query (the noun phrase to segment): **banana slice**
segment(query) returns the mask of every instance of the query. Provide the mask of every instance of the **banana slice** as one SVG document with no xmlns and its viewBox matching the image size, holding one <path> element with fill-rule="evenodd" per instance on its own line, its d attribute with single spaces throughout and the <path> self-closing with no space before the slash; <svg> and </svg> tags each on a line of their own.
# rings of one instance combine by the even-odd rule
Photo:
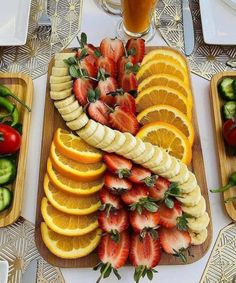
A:
<svg viewBox="0 0 236 283">
<path fill-rule="evenodd" d="M 51 91 L 62 91 L 64 90 L 71 89 L 73 84 L 73 83 L 72 79 L 71 81 L 62 83 L 55 83 L 57 84 L 51 83 L 50 86 Z"/>
<path fill-rule="evenodd" d="M 102 149 L 106 148 L 108 146 L 113 142 L 115 138 L 115 134 L 114 130 L 106 126 L 105 127 L 105 134 L 102 141 L 98 144 L 96 146 L 97 148 Z"/>
<path fill-rule="evenodd" d="M 105 126 L 99 123 L 98 124 L 98 125 L 95 131 L 90 137 L 86 139 L 86 142 L 92 146 L 96 147 L 100 142 L 102 142 L 103 139 L 105 135 Z"/>
<path fill-rule="evenodd" d="M 58 68 L 63 68 L 68 67 L 66 63 L 62 60 L 60 59 L 56 59 L 55 62 L 54 66 Z"/>
<path fill-rule="evenodd" d="M 123 133 L 126 139 L 125 138 L 125 142 L 122 147 L 117 150 L 116 153 L 120 155 L 125 156 L 125 154 L 129 153 L 131 150 L 135 148 L 137 141 L 136 143 L 136 138 L 132 135 L 129 133 Z"/>
<path fill-rule="evenodd" d="M 72 95 L 72 89 L 73 88 L 62 91 L 58 92 L 50 91 L 50 95 L 51 99 L 56 100 L 61 100 L 66 98 Z"/>
<path fill-rule="evenodd" d="M 171 183 L 172 182 L 175 182 L 179 184 L 179 185 L 185 183 L 189 178 L 189 176 L 190 172 L 188 168 L 185 164 L 181 162 L 180 165 L 180 170 L 179 174 L 178 174 L 172 178 L 170 178 Z"/>
<path fill-rule="evenodd" d="M 154 147 L 151 143 L 147 142 L 144 142 L 145 148 L 144 152 L 139 156 L 133 159 L 134 162 L 138 164 L 139 164 L 143 165 L 142 164 L 148 161 L 153 157 L 154 153 Z"/>
<path fill-rule="evenodd" d="M 90 119 L 88 123 L 87 123 L 85 127 L 78 131 L 77 132 L 77 133 L 80 137 L 86 141 L 86 139 L 93 135 L 97 128 L 99 123 L 95 122 L 94 120 Z"/>
<path fill-rule="evenodd" d="M 188 224 L 187 224 L 190 230 L 196 233 L 198 233 L 204 229 L 206 229 L 210 221 L 209 215 L 206 211 L 203 215 L 197 218 L 188 218 Z"/>
<path fill-rule="evenodd" d="M 206 202 L 204 197 L 202 195 L 201 198 L 199 202 L 194 206 L 190 207 L 183 205 L 182 204 L 182 208 L 183 212 L 184 212 L 192 216 L 197 218 L 202 216 L 205 213 L 206 209 Z"/>
<path fill-rule="evenodd" d="M 66 124 L 71 130 L 76 131 L 82 128 L 88 123 L 89 119 L 87 115 L 85 114 L 87 113 L 82 113 L 82 115 L 81 115 L 76 119 L 72 121 L 66 123 Z"/>
<path fill-rule="evenodd" d="M 136 145 L 131 151 L 126 154 L 124 154 L 125 157 L 132 160 L 135 158 L 140 157 L 138 156 L 142 155 L 145 150 L 145 146 L 144 142 L 140 139 L 136 137 Z"/>
<path fill-rule="evenodd" d="M 165 172 L 161 174 L 161 176 L 168 179 L 172 178 L 178 174 L 179 174 L 180 170 L 180 164 L 179 159 L 178 161 L 175 157 L 171 157 L 171 163 L 172 161 L 170 168 Z"/>
<path fill-rule="evenodd" d="M 61 60 L 68 59 L 70 57 L 75 57 L 76 53 L 77 52 L 67 52 L 69 53 L 63 52 L 65 53 L 56 53 L 55 56 L 55 60 Z"/>
<path fill-rule="evenodd" d="M 163 157 L 160 163 L 156 166 L 150 169 L 153 171 L 153 172 L 157 174 L 162 176 L 162 172 L 163 173 L 169 170 L 172 164 L 172 160 L 170 155 L 164 150 L 161 149 L 163 153 Z"/>
<path fill-rule="evenodd" d="M 191 244 L 194 245 L 199 245 L 203 244 L 206 240 L 208 235 L 208 233 L 207 229 L 204 229 L 202 230 L 197 233 L 190 231 L 189 232 L 191 239 Z"/>
<path fill-rule="evenodd" d="M 65 120 L 63 121 L 69 122 L 74 120 L 78 118 L 82 115 L 83 111 L 83 108 L 82 107 L 78 107 L 77 109 L 72 112 L 67 113 L 69 114 L 62 115 L 62 118 Z"/>
<path fill-rule="evenodd" d="M 189 176 L 188 180 L 184 183 L 183 183 L 178 187 L 181 189 L 182 193 L 189 193 L 194 190 L 194 189 L 197 185 L 197 181 L 195 175 L 191 172 L 189 172 Z"/>
<path fill-rule="evenodd" d="M 122 148 L 124 145 L 126 141 L 126 136 L 122 133 L 118 131 L 114 130 L 115 136 L 115 137 L 112 143 L 106 147 L 103 148 L 104 151 L 109 152 L 117 152 L 117 150 Z"/>
<path fill-rule="evenodd" d="M 56 101 L 55 100 L 54 104 L 57 109 L 63 108 L 69 105 L 75 101 L 75 96 L 73 95 L 70 96 L 62 100 Z"/>
<path fill-rule="evenodd" d="M 59 108 L 58 110 L 61 115 L 66 115 L 73 112 L 77 109 L 80 108 L 79 104 L 77 100 L 75 100 L 75 101 L 68 105 L 62 108 Z"/>
<path fill-rule="evenodd" d="M 55 77 L 57 76 L 50 76 L 50 83 L 55 83 L 55 84 L 67 82 L 71 80 L 71 76 Z"/>
<path fill-rule="evenodd" d="M 201 198 L 201 190 L 199 186 L 197 186 L 191 193 L 187 194 L 181 194 L 180 197 L 176 197 L 180 202 L 186 206 L 192 207 L 193 206 L 197 205 L 199 202 Z"/>
<path fill-rule="evenodd" d="M 158 147 L 157 146 L 153 146 L 154 150 L 154 153 L 151 159 L 144 163 L 142 165 L 147 168 L 150 169 L 155 167 L 161 163 L 163 159 L 163 150 L 162 150 Z"/>
<path fill-rule="evenodd" d="M 62 77 L 67 76 L 69 75 L 69 71 L 68 68 L 61 68 L 53 67 L 52 70 L 52 75 L 56 77 Z"/>
</svg>

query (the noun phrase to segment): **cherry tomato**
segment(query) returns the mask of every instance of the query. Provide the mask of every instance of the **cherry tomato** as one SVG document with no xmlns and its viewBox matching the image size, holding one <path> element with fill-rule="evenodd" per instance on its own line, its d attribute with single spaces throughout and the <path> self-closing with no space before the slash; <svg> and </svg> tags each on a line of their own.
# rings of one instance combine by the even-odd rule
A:
<svg viewBox="0 0 236 283">
<path fill-rule="evenodd" d="M 14 153 L 20 148 L 21 142 L 21 137 L 18 131 L 17 131 L 13 128 L 12 127 L 2 123 L 0 123 L 0 154 L 10 154 Z"/>
<path fill-rule="evenodd" d="M 234 118 L 226 121 L 223 126 L 223 133 L 225 140 L 226 141 L 228 145 L 235 147 L 236 147 L 236 118 Z"/>
</svg>

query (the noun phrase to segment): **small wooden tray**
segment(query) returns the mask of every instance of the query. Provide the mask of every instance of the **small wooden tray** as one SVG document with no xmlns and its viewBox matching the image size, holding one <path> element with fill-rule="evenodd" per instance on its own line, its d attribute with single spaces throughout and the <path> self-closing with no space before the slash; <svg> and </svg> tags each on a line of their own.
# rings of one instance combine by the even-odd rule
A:
<svg viewBox="0 0 236 283">
<path fill-rule="evenodd" d="M 224 78 L 228 77 L 236 79 L 236 72 L 222 72 L 217 74 L 212 78 L 211 83 L 211 95 L 213 111 L 216 136 L 216 145 L 218 150 L 219 164 L 219 169 L 221 176 L 221 185 L 225 185 L 228 181 L 228 176 L 236 170 L 236 156 L 230 155 L 230 148 L 225 144 L 224 139 L 222 133 L 223 121 L 221 113 L 221 108 L 225 102 L 219 95 L 217 86 Z M 236 222 L 236 203 L 230 202 L 226 204 L 225 203 L 225 207 L 229 216 Z M 236 188 L 234 187 L 223 193 L 223 199 L 225 200 L 231 197 L 236 196 Z"/>
<path fill-rule="evenodd" d="M 28 144 L 30 121 L 30 112 L 20 104 L 16 103 L 18 109 L 20 114 L 20 121 L 23 126 L 22 138 L 22 142 L 19 153 L 18 159 L 17 170 L 17 174 L 15 182 L 12 184 L 11 188 L 13 192 L 13 202 L 10 208 L 2 213 L 0 213 L 0 227 L 4 227 L 13 223 L 19 218 L 21 212 L 22 204 L 22 200 L 24 187 L 25 171 Z M 11 89 L 13 93 L 17 96 L 22 100 L 31 108 L 32 102 L 33 90 L 33 83 L 32 79 L 28 76 L 24 74 L 20 73 L 0 73 L 0 83 L 5 85 Z M 12 100 L 14 103 L 16 101 Z M 11 100 L 11 98 L 8 99 Z"/>
<path fill-rule="evenodd" d="M 41 201 L 44 196 L 43 182 L 46 171 L 46 166 L 52 140 L 55 132 L 58 127 L 66 129 L 66 125 L 54 105 L 50 97 L 50 85 L 49 80 L 54 62 L 53 58 L 49 66 L 48 73 L 47 90 L 45 101 L 45 108 L 41 156 L 41 160 L 39 178 L 38 197 L 37 206 L 35 238 L 37 249 L 38 247 L 39 252 L 44 259 L 52 265 L 64 268 L 93 267 L 98 263 L 98 259 L 96 251 L 85 257 L 73 260 L 67 259 L 62 259 L 52 254 L 46 247 L 41 236 L 40 225 L 43 220 L 40 209 L 41 207 Z M 202 194 L 206 200 L 207 210 L 210 217 L 211 217 L 208 193 L 202 151 L 199 134 L 196 114 L 194 109 L 193 114 L 193 120 L 195 131 L 195 141 L 193 147 L 193 159 L 190 167 L 195 174 L 199 184 L 202 190 Z M 202 246 L 192 246 L 190 249 L 190 254 L 195 256 L 188 256 L 188 263 L 192 263 L 203 257 L 209 248 L 212 238 L 212 225 L 210 221 L 208 228 L 208 237 Z M 163 253 L 160 265 L 179 265 L 182 263 L 177 258 Z M 148 47 L 147 52 L 157 48 L 174 50 L 168 47 Z M 62 51 L 63 52 L 71 52 L 70 48 Z M 185 57 L 183 57 L 187 64 Z"/>
</svg>

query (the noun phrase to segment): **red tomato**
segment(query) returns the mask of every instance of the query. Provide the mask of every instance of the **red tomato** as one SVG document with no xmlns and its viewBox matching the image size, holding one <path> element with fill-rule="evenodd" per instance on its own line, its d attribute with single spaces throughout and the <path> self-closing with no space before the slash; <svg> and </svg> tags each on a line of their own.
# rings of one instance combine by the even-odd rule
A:
<svg viewBox="0 0 236 283">
<path fill-rule="evenodd" d="M 0 154 L 10 154 L 14 153 L 20 148 L 21 142 L 21 137 L 18 131 L 17 131 L 13 128 L 12 127 L 5 124 L 0 123 Z"/>
<path fill-rule="evenodd" d="M 236 147 L 236 118 L 232 119 L 230 119 L 225 122 L 223 126 L 223 134 L 226 141 L 228 145 L 230 145 L 234 147 Z"/>
</svg>

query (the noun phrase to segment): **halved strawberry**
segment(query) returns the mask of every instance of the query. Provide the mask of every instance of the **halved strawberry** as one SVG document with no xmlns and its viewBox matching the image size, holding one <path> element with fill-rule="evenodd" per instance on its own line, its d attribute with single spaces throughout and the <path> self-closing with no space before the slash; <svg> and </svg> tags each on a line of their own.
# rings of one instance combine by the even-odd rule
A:
<svg viewBox="0 0 236 283">
<path fill-rule="evenodd" d="M 138 86 L 138 82 L 135 74 L 131 72 L 125 72 L 124 74 L 120 76 L 119 80 L 120 86 L 125 92 L 136 91 L 137 91 Z"/>
<path fill-rule="evenodd" d="M 126 67 L 127 63 L 132 63 L 130 64 L 134 65 L 136 64 L 136 60 L 134 56 L 130 55 L 126 55 L 128 56 L 124 56 L 120 58 L 117 64 L 118 68 L 118 73 L 119 77 L 123 75 L 125 72 Z"/>
<path fill-rule="evenodd" d="M 134 279 L 136 283 L 138 283 L 140 279 L 146 275 L 151 281 L 153 278 L 153 273 L 154 273 L 158 272 L 153 268 L 158 265 L 159 262 L 161 258 L 161 249 L 159 240 L 154 238 L 148 233 L 147 232 L 143 238 L 142 238 L 137 234 L 132 235 L 131 240 L 130 253 L 129 257 L 132 264 L 135 268 Z"/>
<path fill-rule="evenodd" d="M 179 257 L 185 264 L 187 261 L 185 254 L 184 256 L 184 251 L 190 246 L 191 242 L 191 238 L 188 231 L 180 231 L 176 228 L 168 229 L 163 227 L 159 229 L 159 236 L 161 245 L 163 249 L 166 253 L 171 254 L 177 257 Z"/>
<path fill-rule="evenodd" d="M 119 178 L 125 178 L 129 176 L 131 171 L 130 171 L 132 167 L 132 162 L 129 160 L 121 156 L 117 155 L 113 153 L 105 153 L 103 156 L 103 160 L 107 166 L 108 170 L 112 173 L 118 175 Z"/>
<path fill-rule="evenodd" d="M 130 93 L 126 92 L 125 92 L 121 89 L 116 91 L 115 102 L 115 104 L 120 106 L 122 107 L 126 107 L 131 113 L 135 114 L 136 112 L 136 105 L 135 98 Z"/>
<path fill-rule="evenodd" d="M 94 53 L 96 49 L 96 47 L 94 45 L 90 44 L 87 43 L 87 37 L 86 33 L 83 32 L 82 31 L 80 39 L 79 37 L 77 37 L 78 43 L 79 41 L 80 46 L 77 51 L 76 55 L 79 59 L 81 57 L 81 53 L 85 54 L 94 55 Z"/>
<path fill-rule="evenodd" d="M 78 63 L 81 69 L 85 70 L 85 71 L 89 77 L 95 78 L 97 77 L 98 69 L 95 61 L 92 61 L 90 56 L 92 55 L 90 55 L 78 61 Z"/>
<path fill-rule="evenodd" d="M 164 199 L 165 195 L 165 194 L 168 190 L 170 185 L 170 183 L 167 179 L 160 177 L 158 177 L 153 187 L 150 188 L 150 196 L 156 200 L 159 201 Z"/>
<path fill-rule="evenodd" d="M 154 185 L 156 180 L 156 176 L 154 174 L 152 177 L 152 173 L 150 170 L 139 165 L 135 165 L 132 167 L 131 174 L 128 179 L 132 182 L 138 184 L 144 184 L 149 187 L 150 187 Z"/>
<path fill-rule="evenodd" d="M 142 38 L 134 39 L 136 38 L 133 38 L 129 39 L 126 45 L 127 52 L 128 51 L 135 50 L 135 54 L 134 56 L 137 62 L 141 63 L 144 57 L 145 51 L 145 42 Z"/>
<path fill-rule="evenodd" d="M 139 128 L 139 124 L 137 120 L 137 118 L 134 114 L 130 112 L 128 108 L 120 106 L 116 106 L 112 112 L 111 111 L 109 115 L 110 125 L 111 127 L 118 130 L 122 132 L 128 132 L 134 135 L 138 132 Z"/>
<path fill-rule="evenodd" d="M 125 179 L 121 179 L 118 177 L 114 175 L 109 172 L 106 172 L 105 175 L 105 186 L 109 189 L 114 193 L 118 193 L 116 194 L 122 193 L 128 190 L 131 190 L 132 186 L 132 183 Z"/>
<path fill-rule="evenodd" d="M 92 84 L 90 80 L 83 77 L 80 77 L 76 79 L 73 84 L 73 92 L 76 98 L 81 106 L 85 106 L 86 105 L 88 101 L 87 98 L 87 94 L 89 89 L 92 89 Z"/>
<path fill-rule="evenodd" d="M 99 197 L 102 204 L 100 210 L 105 210 L 108 215 L 109 213 L 109 212 L 115 209 L 119 209 L 123 208 L 123 204 L 119 196 L 115 195 L 117 196 L 114 195 L 108 190 L 104 187 L 99 191 Z"/>
<path fill-rule="evenodd" d="M 113 59 L 107 57 L 101 56 L 97 59 L 97 64 L 98 68 L 103 69 L 105 73 L 114 78 L 117 76 L 117 69 L 116 64 Z"/>
<path fill-rule="evenodd" d="M 174 202 L 174 207 L 172 208 L 168 208 L 165 204 L 161 204 L 159 207 L 160 221 L 160 225 L 167 228 L 172 228 L 176 227 L 178 223 L 178 219 L 182 216 L 182 210 L 179 202 L 177 201 Z"/>
<path fill-rule="evenodd" d="M 113 241 L 112 237 L 108 234 L 104 236 L 103 236 L 98 248 L 98 253 L 99 259 L 102 261 L 93 269 L 95 270 L 100 269 L 101 274 L 97 281 L 95 282 L 100 282 L 102 278 L 106 278 L 110 275 L 111 271 L 113 271 L 117 278 L 121 279 L 120 275 L 118 273 L 117 269 L 125 265 L 126 262 L 128 258 L 130 246 L 130 239 L 129 235 L 127 231 L 123 231 L 120 235 L 120 240 L 117 242 Z"/>
<path fill-rule="evenodd" d="M 106 57 L 113 59 L 117 64 L 118 60 L 125 54 L 123 42 L 119 39 L 115 38 L 114 39 L 108 38 L 104 38 L 100 44 L 100 50 L 103 56 Z"/>
</svg>

